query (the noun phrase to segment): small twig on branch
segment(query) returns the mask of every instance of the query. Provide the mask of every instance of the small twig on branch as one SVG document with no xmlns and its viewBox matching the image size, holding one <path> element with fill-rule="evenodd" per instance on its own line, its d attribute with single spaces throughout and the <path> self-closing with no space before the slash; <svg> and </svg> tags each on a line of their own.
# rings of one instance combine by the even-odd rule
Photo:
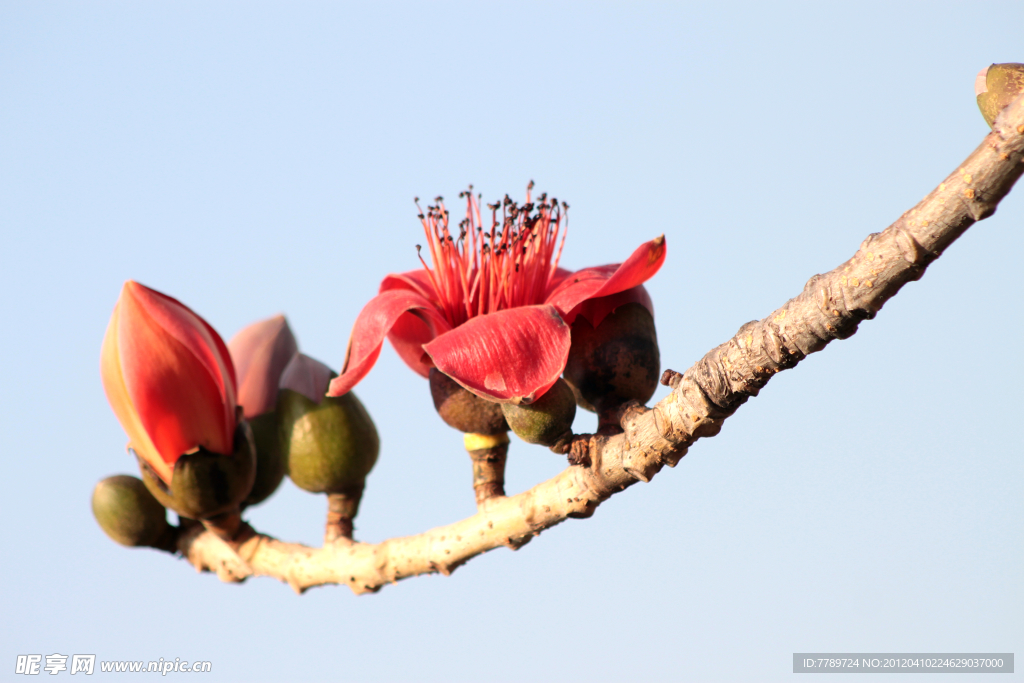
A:
<svg viewBox="0 0 1024 683">
<path fill-rule="evenodd" d="M 421 574 L 439 572 L 446 575 L 475 556 L 503 545 L 515 550 L 543 531 L 571 517 L 589 517 L 603 500 L 639 481 L 648 481 L 665 465 L 674 466 L 696 439 L 717 435 L 724 420 L 779 372 L 792 367 L 833 340 L 851 337 L 862 320 L 871 319 L 906 283 L 920 278 L 929 264 L 976 221 L 990 216 L 1024 171 L 1024 95 L 1005 109 L 982 144 L 937 188 L 883 232 L 869 235 L 852 258 L 827 274 L 811 277 L 802 293 L 760 321 L 744 324 L 733 338 L 712 350 L 683 374 L 667 370 L 662 380 L 674 390 L 652 409 L 630 405 L 621 416 L 624 433 L 612 436 L 595 435 L 574 443 L 581 463 L 517 496 L 490 498 L 482 511 L 462 521 L 412 536 L 371 544 L 341 538 L 318 549 L 277 540 L 245 528 L 231 546 L 198 525 L 181 531 L 176 547 L 197 569 L 214 571 L 224 581 L 241 581 L 250 576 L 271 576 L 286 582 L 298 592 L 324 584 L 347 584 L 355 593 L 374 592 L 386 584 Z"/>
</svg>

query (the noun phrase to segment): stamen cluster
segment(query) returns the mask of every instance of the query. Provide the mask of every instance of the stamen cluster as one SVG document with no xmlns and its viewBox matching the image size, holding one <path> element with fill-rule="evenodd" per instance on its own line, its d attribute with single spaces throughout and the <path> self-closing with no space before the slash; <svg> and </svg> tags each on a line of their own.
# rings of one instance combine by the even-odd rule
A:
<svg viewBox="0 0 1024 683">
<path fill-rule="evenodd" d="M 531 200 L 532 181 L 528 186 L 525 203 L 520 206 L 507 195 L 502 201 L 487 205 L 493 215 L 490 230 L 484 231 L 478 195 L 474 198 L 472 185 L 458 196 L 467 200 L 466 216 L 458 225 L 458 236 L 454 238 L 449 228 L 449 213 L 440 196 L 419 215 L 424 228 L 433 269 L 419 255 L 438 298 L 437 304 L 453 328 L 462 324 L 470 318 L 506 309 L 543 303 L 552 279 L 556 274 L 567 231 L 567 205 L 542 193 L 534 204 Z M 566 220 L 566 230 L 561 229 L 563 216 Z"/>
</svg>

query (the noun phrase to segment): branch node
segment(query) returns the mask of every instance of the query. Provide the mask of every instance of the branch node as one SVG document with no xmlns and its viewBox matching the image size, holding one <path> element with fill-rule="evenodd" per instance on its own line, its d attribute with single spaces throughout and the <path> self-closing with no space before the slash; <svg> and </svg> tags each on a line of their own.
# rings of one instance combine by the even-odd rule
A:
<svg viewBox="0 0 1024 683">
<path fill-rule="evenodd" d="M 429 564 L 431 571 L 438 573 L 444 576 L 451 576 L 452 570 L 448 565 L 442 564 L 432 560 Z"/>
<path fill-rule="evenodd" d="M 591 440 L 593 435 L 585 434 L 576 435 L 571 443 L 567 458 L 569 465 L 587 468 L 591 466 L 590 450 Z"/>
<path fill-rule="evenodd" d="M 681 373 L 667 368 L 663 373 L 660 379 L 660 383 L 665 386 L 675 389 L 681 381 L 683 377 Z"/>
</svg>

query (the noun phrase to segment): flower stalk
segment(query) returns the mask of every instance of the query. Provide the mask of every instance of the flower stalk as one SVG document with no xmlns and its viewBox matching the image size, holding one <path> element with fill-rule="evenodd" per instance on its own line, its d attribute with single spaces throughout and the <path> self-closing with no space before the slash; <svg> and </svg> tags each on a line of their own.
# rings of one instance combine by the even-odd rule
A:
<svg viewBox="0 0 1024 683">
<path fill-rule="evenodd" d="M 490 434 L 490 435 L 471 433 L 464 434 L 464 444 L 472 462 L 473 478 L 473 488 L 478 509 L 483 511 L 492 499 L 505 498 L 504 480 L 509 441 L 507 433 Z"/>
<path fill-rule="evenodd" d="M 328 494 L 328 509 L 324 540 L 325 545 L 329 544 L 340 539 L 346 539 L 350 541 L 353 539 L 354 522 L 364 490 L 364 484 L 359 484 L 346 490 Z"/>
</svg>

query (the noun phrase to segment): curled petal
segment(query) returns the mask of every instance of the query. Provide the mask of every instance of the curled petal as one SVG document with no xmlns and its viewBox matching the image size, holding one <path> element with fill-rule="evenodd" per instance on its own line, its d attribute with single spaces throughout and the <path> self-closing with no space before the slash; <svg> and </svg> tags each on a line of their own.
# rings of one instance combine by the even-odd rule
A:
<svg viewBox="0 0 1024 683">
<path fill-rule="evenodd" d="M 446 332 L 451 327 L 428 299 L 413 291 L 406 289 L 393 289 L 381 293 L 369 302 L 359 314 L 353 329 L 342 374 L 331 382 L 327 396 L 339 396 L 346 393 L 366 375 L 377 360 L 384 339 L 406 312 L 415 310 L 439 332 Z"/>
<path fill-rule="evenodd" d="M 243 406 L 246 419 L 257 416 L 275 409 L 278 385 L 283 371 L 298 350 L 297 343 L 283 314 L 251 324 L 239 332 L 227 343 L 238 378 L 238 403 Z"/>
<path fill-rule="evenodd" d="M 416 310 L 410 310 L 399 317 L 386 336 L 403 361 L 418 374 L 426 378 L 433 364 L 421 347 L 449 328 L 438 330 L 429 317 Z M 435 292 L 428 273 L 424 268 L 399 274 L 390 274 L 384 278 L 380 286 L 380 292 L 404 289 L 420 294 L 437 308 Z"/>
<path fill-rule="evenodd" d="M 604 319 L 618 308 L 628 303 L 640 303 L 654 316 L 654 308 L 651 299 L 643 284 L 630 289 L 607 296 L 589 299 L 578 306 L 566 316 L 567 323 L 575 320 L 577 316 L 583 316 L 590 324 L 595 329 Z"/>
<path fill-rule="evenodd" d="M 545 302 L 552 305 L 563 315 L 570 313 L 578 305 L 589 299 L 612 295 L 640 285 L 658 272 L 664 261 L 666 250 L 665 237 L 661 236 L 642 245 L 623 263 L 584 269 L 563 280 L 551 293 Z"/>
<path fill-rule="evenodd" d="M 316 404 L 321 403 L 327 390 L 329 382 L 336 374 L 325 364 L 301 353 L 296 353 L 288 364 L 281 376 L 280 388 L 287 389 L 297 392 Z"/>
<path fill-rule="evenodd" d="M 509 309 L 474 318 L 435 339 L 424 346 L 437 368 L 471 392 L 486 399 L 499 402 L 530 403 L 549 389 L 557 380 L 565 366 L 570 346 L 570 329 L 552 305 L 541 305 Z"/>
<path fill-rule="evenodd" d="M 395 289 L 406 289 L 419 293 L 425 298 L 432 301 L 436 298 L 435 291 L 428 272 L 422 268 L 398 274 L 389 274 L 383 280 L 379 288 L 379 293 Z"/>
<path fill-rule="evenodd" d="M 429 377 L 429 371 L 434 366 L 429 356 L 423 351 L 423 345 L 429 342 L 439 335 L 435 327 L 426 316 L 421 315 L 418 310 L 411 310 L 403 314 L 398 318 L 387 336 L 392 345 L 402 360 L 412 369 L 424 378 Z"/>
</svg>

